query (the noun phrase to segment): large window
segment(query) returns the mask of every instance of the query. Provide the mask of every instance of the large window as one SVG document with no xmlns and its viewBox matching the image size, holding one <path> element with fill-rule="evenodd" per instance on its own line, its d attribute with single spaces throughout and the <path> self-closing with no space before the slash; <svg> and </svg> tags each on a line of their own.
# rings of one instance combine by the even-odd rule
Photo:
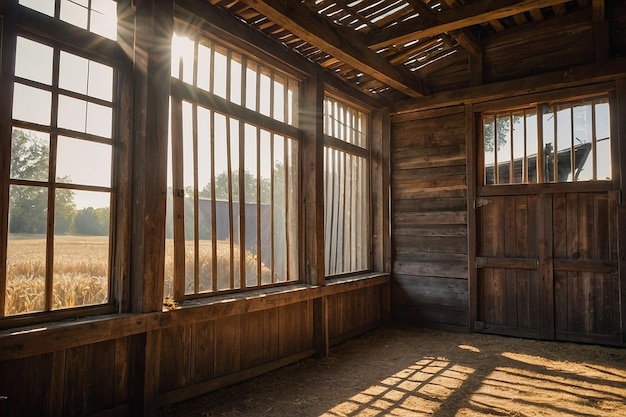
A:
<svg viewBox="0 0 626 417">
<path fill-rule="evenodd" d="M 1 156 L 10 165 L 9 178 L 2 181 L 9 190 L 6 248 L 0 255 L 6 267 L 4 276 L 0 277 L 0 287 L 4 294 L 0 315 L 11 316 L 107 303 L 111 302 L 110 263 L 111 236 L 110 232 L 111 206 L 113 191 L 112 169 L 114 158 L 116 99 L 114 66 L 81 50 L 70 50 L 48 38 L 31 36 L 24 27 L 16 37 L 10 154 Z M 20 4 L 52 16 L 61 10 L 61 20 L 77 24 L 72 19 L 79 17 L 85 11 L 71 10 L 75 3 L 47 1 L 22 0 Z M 112 8 L 113 18 L 103 22 L 93 15 L 87 27 L 111 34 L 116 32 L 115 2 L 93 0 L 86 6 L 90 11 L 97 4 Z"/>
<path fill-rule="evenodd" d="M 250 59 L 244 54 L 198 34 L 174 35 L 172 49 L 171 141 L 169 174 L 168 210 L 166 236 L 165 298 L 176 299 L 292 282 L 298 279 L 299 260 L 298 255 L 298 142 L 297 117 L 298 81 L 273 68 Z"/>
<path fill-rule="evenodd" d="M 325 229 L 325 275 L 330 276 L 369 270 L 370 260 L 370 214 L 369 179 L 370 161 L 368 132 L 370 115 L 327 94 L 324 105 L 325 156 L 324 161 Z"/>
<path fill-rule="evenodd" d="M 554 182 L 570 182 L 611 179 L 611 153 L 609 101 L 606 95 L 582 100 L 561 102 L 511 110 L 486 113 L 482 116 L 484 160 L 483 180 L 485 185 Z"/>
</svg>

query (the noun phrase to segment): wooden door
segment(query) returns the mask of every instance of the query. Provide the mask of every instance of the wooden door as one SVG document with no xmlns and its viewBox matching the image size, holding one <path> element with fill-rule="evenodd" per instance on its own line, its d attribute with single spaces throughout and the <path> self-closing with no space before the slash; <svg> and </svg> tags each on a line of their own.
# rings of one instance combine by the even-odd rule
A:
<svg viewBox="0 0 626 417">
<path fill-rule="evenodd" d="M 617 195 L 614 191 L 556 192 L 550 189 L 534 188 L 537 192 L 529 194 L 511 192 L 507 195 L 491 195 L 478 198 L 476 211 L 477 227 L 477 321 L 474 328 L 480 332 L 535 338 L 610 344 L 621 344 L 620 302 L 619 293 L 617 231 Z"/>
</svg>

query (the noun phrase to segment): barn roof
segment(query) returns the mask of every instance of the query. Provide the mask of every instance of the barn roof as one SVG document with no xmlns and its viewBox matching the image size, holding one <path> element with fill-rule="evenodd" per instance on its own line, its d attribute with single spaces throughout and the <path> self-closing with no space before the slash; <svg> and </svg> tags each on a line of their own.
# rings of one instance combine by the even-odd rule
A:
<svg viewBox="0 0 626 417">
<path fill-rule="evenodd" d="M 212 4 L 224 9 L 242 21 L 330 72 L 368 95 L 391 101 L 398 98 L 429 96 L 433 90 L 427 78 L 462 58 L 466 61 L 482 53 L 482 42 L 492 36 L 518 28 L 556 19 L 560 16 L 586 9 L 596 22 L 604 20 L 604 0 L 335 0 L 207 0 Z"/>
</svg>

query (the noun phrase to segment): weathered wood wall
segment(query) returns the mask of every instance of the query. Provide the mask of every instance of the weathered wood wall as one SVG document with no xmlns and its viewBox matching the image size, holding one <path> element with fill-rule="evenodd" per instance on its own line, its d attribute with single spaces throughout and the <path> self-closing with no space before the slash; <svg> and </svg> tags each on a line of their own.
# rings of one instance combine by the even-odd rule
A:
<svg viewBox="0 0 626 417">
<path fill-rule="evenodd" d="M 388 278 L 384 275 L 372 275 L 369 279 L 335 282 L 322 288 L 307 288 L 230 300 L 226 298 L 207 305 L 191 306 L 163 313 L 131 314 L 39 328 L 17 334 L 6 334 L 0 337 L 0 393 L 8 398 L 0 402 L 0 416 L 74 416 L 97 415 L 118 416 L 137 415 L 143 407 L 141 401 L 147 401 L 155 407 L 192 397 L 269 371 L 315 354 L 313 331 L 316 319 L 312 309 L 315 301 L 324 301 L 327 315 L 319 318 L 326 324 L 331 345 L 380 325 L 386 302 L 384 296 Z"/>
<path fill-rule="evenodd" d="M 537 22 L 490 36 L 482 42 L 483 52 L 477 56 L 460 53 L 454 58 L 456 63 L 450 71 L 432 75 L 434 97 L 406 100 L 391 107 L 392 256 L 393 270 L 391 285 L 392 317 L 422 325 L 467 331 L 473 328 L 479 312 L 475 310 L 478 297 L 490 297 L 484 291 L 470 284 L 475 278 L 476 237 L 472 219 L 475 193 L 475 174 L 472 162 L 476 155 L 475 115 L 488 106 L 491 100 L 513 98 L 508 105 L 514 105 L 515 97 L 541 92 L 541 100 L 549 101 L 551 96 L 563 88 L 593 88 L 594 83 L 613 82 L 626 76 L 623 58 L 626 54 L 626 4 L 607 6 L 605 22 L 595 22 L 588 9 L 550 21 Z M 610 326 L 621 314 L 612 297 L 624 286 L 614 276 L 600 276 L 601 286 L 595 304 L 609 303 L 612 307 L 599 322 L 586 324 L 588 328 Z M 527 311 L 522 309 L 517 320 L 529 329 L 528 335 L 539 335 L 534 306 L 528 305 Z M 557 290 L 568 284 L 563 271 L 556 270 Z M 534 256 L 539 248 L 535 246 L 520 249 L 520 256 Z M 557 332 L 566 333 L 568 326 L 560 315 Z M 537 271 L 516 272 L 539 280 Z M 522 304 L 530 302 L 530 294 L 520 294 Z M 531 279 L 529 291 L 539 284 Z M 451 84 L 457 87 L 457 91 L 446 91 Z M 425 77 L 431 76 L 427 66 Z"/>
</svg>

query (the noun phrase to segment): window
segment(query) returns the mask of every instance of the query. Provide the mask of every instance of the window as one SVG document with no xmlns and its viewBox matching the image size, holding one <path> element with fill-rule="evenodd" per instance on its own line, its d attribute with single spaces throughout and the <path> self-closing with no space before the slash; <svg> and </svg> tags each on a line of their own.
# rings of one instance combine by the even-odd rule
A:
<svg viewBox="0 0 626 417">
<path fill-rule="evenodd" d="M 188 297 L 288 283 L 298 280 L 298 211 L 298 157 L 297 102 L 299 82 L 277 70 L 249 59 L 245 55 L 210 39 L 192 33 L 191 37 L 174 35 L 172 48 L 171 141 L 166 239 L 165 298 L 179 300 Z"/>
<path fill-rule="evenodd" d="M 542 182 L 572 182 L 611 179 L 611 152 L 609 104 L 607 96 L 548 104 L 506 111 L 483 114 L 484 184 L 488 185 L 501 184 L 524 184 Z"/>
<path fill-rule="evenodd" d="M 9 178 L 2 182 L 8 186 L 9 202 L 5 253 L 0 254 L 6 266 L 5 276 L 1 277 L 0 286 L 4 292 L 0 314 L 5 317 L 111 303 L 111 203 L 113 196 L 113 171 L 116 113 L 115 69 L 113 65 L 84 51 L 67 50 L 52 41 L 30 35 L 24 30 L 16 37 L 10 154 L 5 156 L 9 165 Z M 20 4 L 53 16 L 54 2 L 21 0 Z M 95 13 L 96 7 L 107 2 L 93 0 L 86 6 Z M 98 17 L 91 16 L 88 27 L 99 28 Z M 61 1 L 61 10 L 69 5 Z"/>
<path fill-rule="evenodd" d="M 19 0 L 19 4 L 78 27 L 113 40 L 117 39 L 117 4 L 115 0 Z"/>
<path fill-rule="evenodd" d="M 325 230 L 325 274 L 329 276 L 362 271 L 369 269 L 370 240 L 369 171 L 369 150 L 368 135 L 369 115 L 330 96 L 326 96 L 324 106 L 325 155 L 324 160 Z"/>
</svg>

